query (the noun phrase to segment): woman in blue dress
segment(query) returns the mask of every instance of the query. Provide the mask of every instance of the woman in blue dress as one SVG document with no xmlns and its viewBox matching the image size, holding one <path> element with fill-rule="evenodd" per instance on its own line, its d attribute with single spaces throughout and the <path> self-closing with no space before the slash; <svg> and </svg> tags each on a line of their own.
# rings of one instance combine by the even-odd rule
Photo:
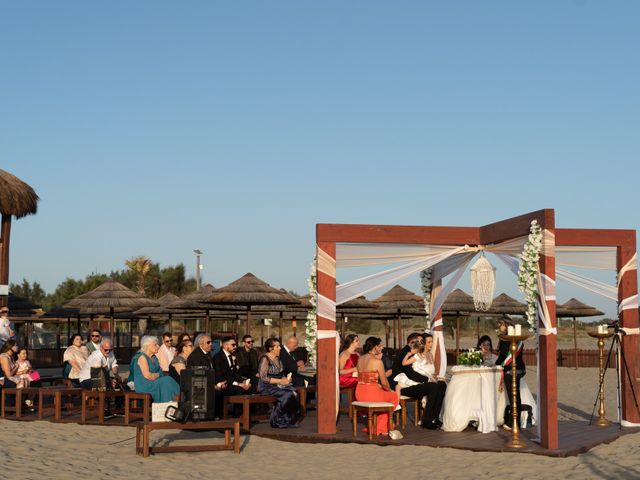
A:
<svg viewBox="0 0 640 480">
<path fill-rule="evenodd" d="M 281 346 L 280 341 L 275 338 L 270 338 L 265 341 L 264 348 L 265 353 L 260 359 L 258 369 L 259 378 L 258 391 L 262 394 L 275 396 L 278 400 L 276 405 L 272 411 L 270 422 L 272 428 L 295 428 L 301 419 L 298 395 L 289 377 L 283 375 L 283 367 L 279 357 Z"/>
<path fill-rule="evenodd" d="M 179 393 L 179 386 L 174 379 L 169 376 L 165 376 L 161 370 L 157 357 L 155 356 L 159 349 L 159 342 L 156 336 L 144 336 L 141 341 L 140 356 L 133 366 L 134 370 L 134 376 L 135 391 L 139 393 L 147 393 L 151 394 L 154 402 L 166 402 L 173 401 Z"/>
</svg>

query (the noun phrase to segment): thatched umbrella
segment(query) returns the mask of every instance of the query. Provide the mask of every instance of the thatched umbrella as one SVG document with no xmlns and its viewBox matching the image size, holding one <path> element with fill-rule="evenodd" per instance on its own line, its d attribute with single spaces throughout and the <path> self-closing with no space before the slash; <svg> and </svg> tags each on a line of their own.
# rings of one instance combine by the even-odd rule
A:
<svg viewBox="0 0 640 480">
<path fill-rule="evenodd" d="M 251 273 L 246 273 L 245 275 L 224 287 L 220 288 L 211 294 L 201 302 L 217 305 L 241 306 L 246 308 L 246 326 L 245 333 L 250 335 L 250 328 L 251 310 L 253 306 L 281 305 L 289 305 L 300 304 L 300 300 L 292 295 L 271 286 Z"/>
<path fill-rule="evenodd" d="M 394 341 L 394 348 L 398 348 L 402 342 L 402 331 L 401 318 L 402 314 L 425 315 L 423 298 L 419 296 L 399 285 L 396 285 L 391 289 L 372 301 L 377 304 L 380 312 L 386 311 L 395 315 L 395 319 L 396 325 Z"/>
<path fill-rule="evenodd" d="M 184 296 L 166 306 L 170 310 L 180 310 L 188 312 L 200 311 L 204 312 L 205 320 L 204 331 L 210 332 L 211 324 L 211 316 L 227 316 L 226 311 L 229 311 L 228 315 L 232 315 L 233 311 L 240 309 L 227 306 L 220 306 L 215 309 L 209 304 L 201 303 L 217 290 L 212 284 L 205 284 L 198 291 Z M 186 323 L 186 317 L 184 317 Z"/>
<path fill-rule="evenodd" d="M 10 235 L 11 227 L 11 217 L 14 216 L 18 219 L 37 212 L 37 206 L 39 198 L 34 189 L 24 182 L 13 175 L 0 168 L 0 212 L 1 216 L 0 235 L 0 306 L 7 306 L 8 302 L 9 260 Z"/>
<path fill-rule="evenodd" d="M 456 355 L 458 355 L 460 348 L 460 316 L 463 315 L 469 316 L 469 314 L 476 312 L 474 301 L 472 296 L 460 289 L 456 289 L 448 295 L 443 304 L 442 308 L 443 316 L 447 313 L 453 313 L 456 317 Z M 479 336 L 479 316 L 477 330 Z"/>
<path fill-rule="evenodd" d="M 158 302 L 144 297 L 114 280 L 111 279 L 106 281 L 98 287 L 75 298 L 62 305 L 66 308 L 77 308 L 81 314 L 88 315 L 109 315 L 109 330 L 112 335 L 115 333 L 115 327 L 114 314 L 134 311 L 142 307 L 151 306 L 156 306 Z"/>
<path fill-rule="evenodd" d="M 336 313 L 340 315 L 341 321 L 340 331 L 342 337 L 344 337 L 346 324 L 345 317 L 352 314 L 359 315 L 370 315 L 376 312 L 378 308 L 378 304 L 368 300 L 363 296 L 361 296 L 341 304 L 336 307 Z"/>
<path fill-rule="evenodd" d="M 578 355 L 577 342 L 576 319 L 578 317 L 588 317 L 605 315 L 604 313 L 593 307 L 583 303 L 573 297 L 570 300 L 563 304 L 557 306 L 556 311 L 556 316 L 560 318 L 565 317 L 573 318 L 574 351 L 575 365 L 576 370 L 578 367 Z"/>
<path fill-rule="evenodd" d="M 519 302 L 505 293 L 502 293 L 494 298 L 491 307 L 488 312 L 489 314 L 514 315 L 525 315 L 527 308 L 526 304 Z"/>
</svg>

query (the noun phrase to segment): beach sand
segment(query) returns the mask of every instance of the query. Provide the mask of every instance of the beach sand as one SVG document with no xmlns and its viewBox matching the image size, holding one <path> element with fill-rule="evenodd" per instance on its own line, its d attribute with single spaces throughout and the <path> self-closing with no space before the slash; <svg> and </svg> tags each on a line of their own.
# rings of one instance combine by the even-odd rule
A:
<svg viewBox="0 0 640 480">
<path fill-rule="evenodd" d="M 0 431 L 2 438 L 3 478 L 37 479 L 42 478 L 72 478 L 113 479 L 135 477 L 159 480 L 193 477 L 275 479 L 290 478 L 331 479 L 343 477 L 352 478 L 388 479 L 401 474 L 404 479 L 428 477 L 432 479 L 498 477 L 502 479 L 521 478 L 551 479 L 564 478 L 640 478 L 640 433 L 626 435 L 608 445 L 601 445 L 577 457 L 557 458 L 515 453 L 479 453 L 454 449 L 411 446 L 385 446 L 346 444 L 295 444 L 249 436 L 242 436 L 242 451 L 239 456 L 229 452 L 178 453 L 159 454 L 145 459 L 135 454 L 135 428 L 111 426 L 103 427 L 72 424 L 57 424 L 43 421 L 23 422 L 0 420 Z M 588 419 L 594 403 L 598 381 L 596 368 L 575 370 L 560 367 L 558 371 L 560 419 Z M 615 373 L 612 369 L 607 375 L 607 411 L 609 420 L 617 418 L 615 396 Z M 152 444 L 166 435 L 185 443 L 193 442 L 197 436 L 219 434 L 172 431 L 168 433 L 156 432 L 152 435 Z M 526 377 L 532 390 L 536 392 L 535 369 L 530 368 Z"/>
</svg>

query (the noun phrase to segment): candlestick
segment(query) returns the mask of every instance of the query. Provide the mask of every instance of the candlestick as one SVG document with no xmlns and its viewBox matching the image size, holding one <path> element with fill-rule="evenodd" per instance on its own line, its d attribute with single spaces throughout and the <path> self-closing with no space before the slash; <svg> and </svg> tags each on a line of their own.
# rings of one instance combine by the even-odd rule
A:
<svg viewBox="0 0 640 480">
<path fill-rule="evenodd" d="M 599 417 L 596 421 L 595 424 L 599 426 L 607 426 L 611 423 L 606 417 L 603 379 L 604 375 L 604 346 L 605 344 L 604 339 L 610 336 L 607 330 L 607 327 L 603 325 L 598 325 L 598 333 L 589 332 L 589 335 L 597 339 L 597 343 L 599 352 L 599 384 L 600 386 L 598 395 L 599 401 L 599 406 L 598 413 Z"/>
</svg>

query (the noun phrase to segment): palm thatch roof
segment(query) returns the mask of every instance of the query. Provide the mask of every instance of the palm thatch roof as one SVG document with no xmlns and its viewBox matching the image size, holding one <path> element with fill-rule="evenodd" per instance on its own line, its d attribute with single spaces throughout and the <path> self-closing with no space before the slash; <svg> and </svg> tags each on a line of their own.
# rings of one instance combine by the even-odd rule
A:
<svg viewBox="0 0 640 480">
<path fill-rule="evenodd" d="M 166 305 L 169 311 L 176 309 L 184 310 L 201 311 L 209 310 L 211 312 L 215 309 L 209 304 L 202 303 L 203 300 L 209 298 L 211 294 L 218 290 L 212 284 L 206 284 L 199 289 L 198 291 L 184 296 Z M 235 309 L 233 306 L 221 305 L 214 308 L 217 310 L 230 311 L 241 310 L 239 307 Z"/>
<path fill-rule="evenodd" d="M 41 313 L 41 307 L 37 305 L 22 297 L 17 296 L 9 292 L 8 301 L 8 306 L 11 316 L 31 315 Z"/>
<path fill-rule="evenodd" d="M 380 296 L 372 301 L 378 305 L 379 309 L 396 312 L 401 311 L 404 313 L 414 313 L 418 315 L 424 314 L 424 300 L 419 296 L 399 285 L 395 285 L 394 287 Z"/>
<path fill-rule="evenodd" d="M 157 299 L 158 305 L 154 306 L 143 307 L 133 312 L 134 316 L 159 315 L 167 315 L 172 314 L 177 312 L 166 307 L 170 304 L 180 300 L 180 297 L 172 293 L 168 293 Z"/>
<path fill-rule="evenodd" d="M 77 308 L 81 314 L 87 314 L 106 315 L 114 313 L 126 312 L 130 312 L 146 306 L 156 306 L 158 302 L 143 297 L 118 282 L 114 280 L 107 280 L 101 285 L 94 289 L 75 298 L 64 304 L 64 308 Z"/>
<path fill-rule="evenodd" d="M 9 173 L 4 170 L 0 169 L 0 214 L 13 216 L 20 218 L 37 212 L 37 205 L 39 198 L 33 188 L 15 176 Z"/>
<path fill-rule="evenodd" d="M 470 313 L 476 311 L 474 303 L 473 297 L 460 289 L 456 289 L 448 295 L 443 304 L 442 309 L 443 312 Z"/>
<path fill-rule="evenodd" d="M 493 299 L 491 307 L 487 313 L 494 314 L 525 315 L 527 308 L 526 304 L 520 302 L 507 295 L 506 293 L 502 293 Z"/>
<path fill-rule="evenodd" d="M 271 286 L 251 273 L 246 273 L 245 275 L 224 287 L 218 289 L 201 302 L 219 305 L 225 304 L 230 305 L 248 306 L 257 305 L 287 305 L 300 304 L 300 300 L 292 295 Z"/>
<path fill-rule="evenodd" d="M 572 298 L 564 304 L 556 306 L 556 317 L 587 317 L 604 315 L 604 313 L 594 307 L 585 304 L 574 298 Z"/>
</svg>

